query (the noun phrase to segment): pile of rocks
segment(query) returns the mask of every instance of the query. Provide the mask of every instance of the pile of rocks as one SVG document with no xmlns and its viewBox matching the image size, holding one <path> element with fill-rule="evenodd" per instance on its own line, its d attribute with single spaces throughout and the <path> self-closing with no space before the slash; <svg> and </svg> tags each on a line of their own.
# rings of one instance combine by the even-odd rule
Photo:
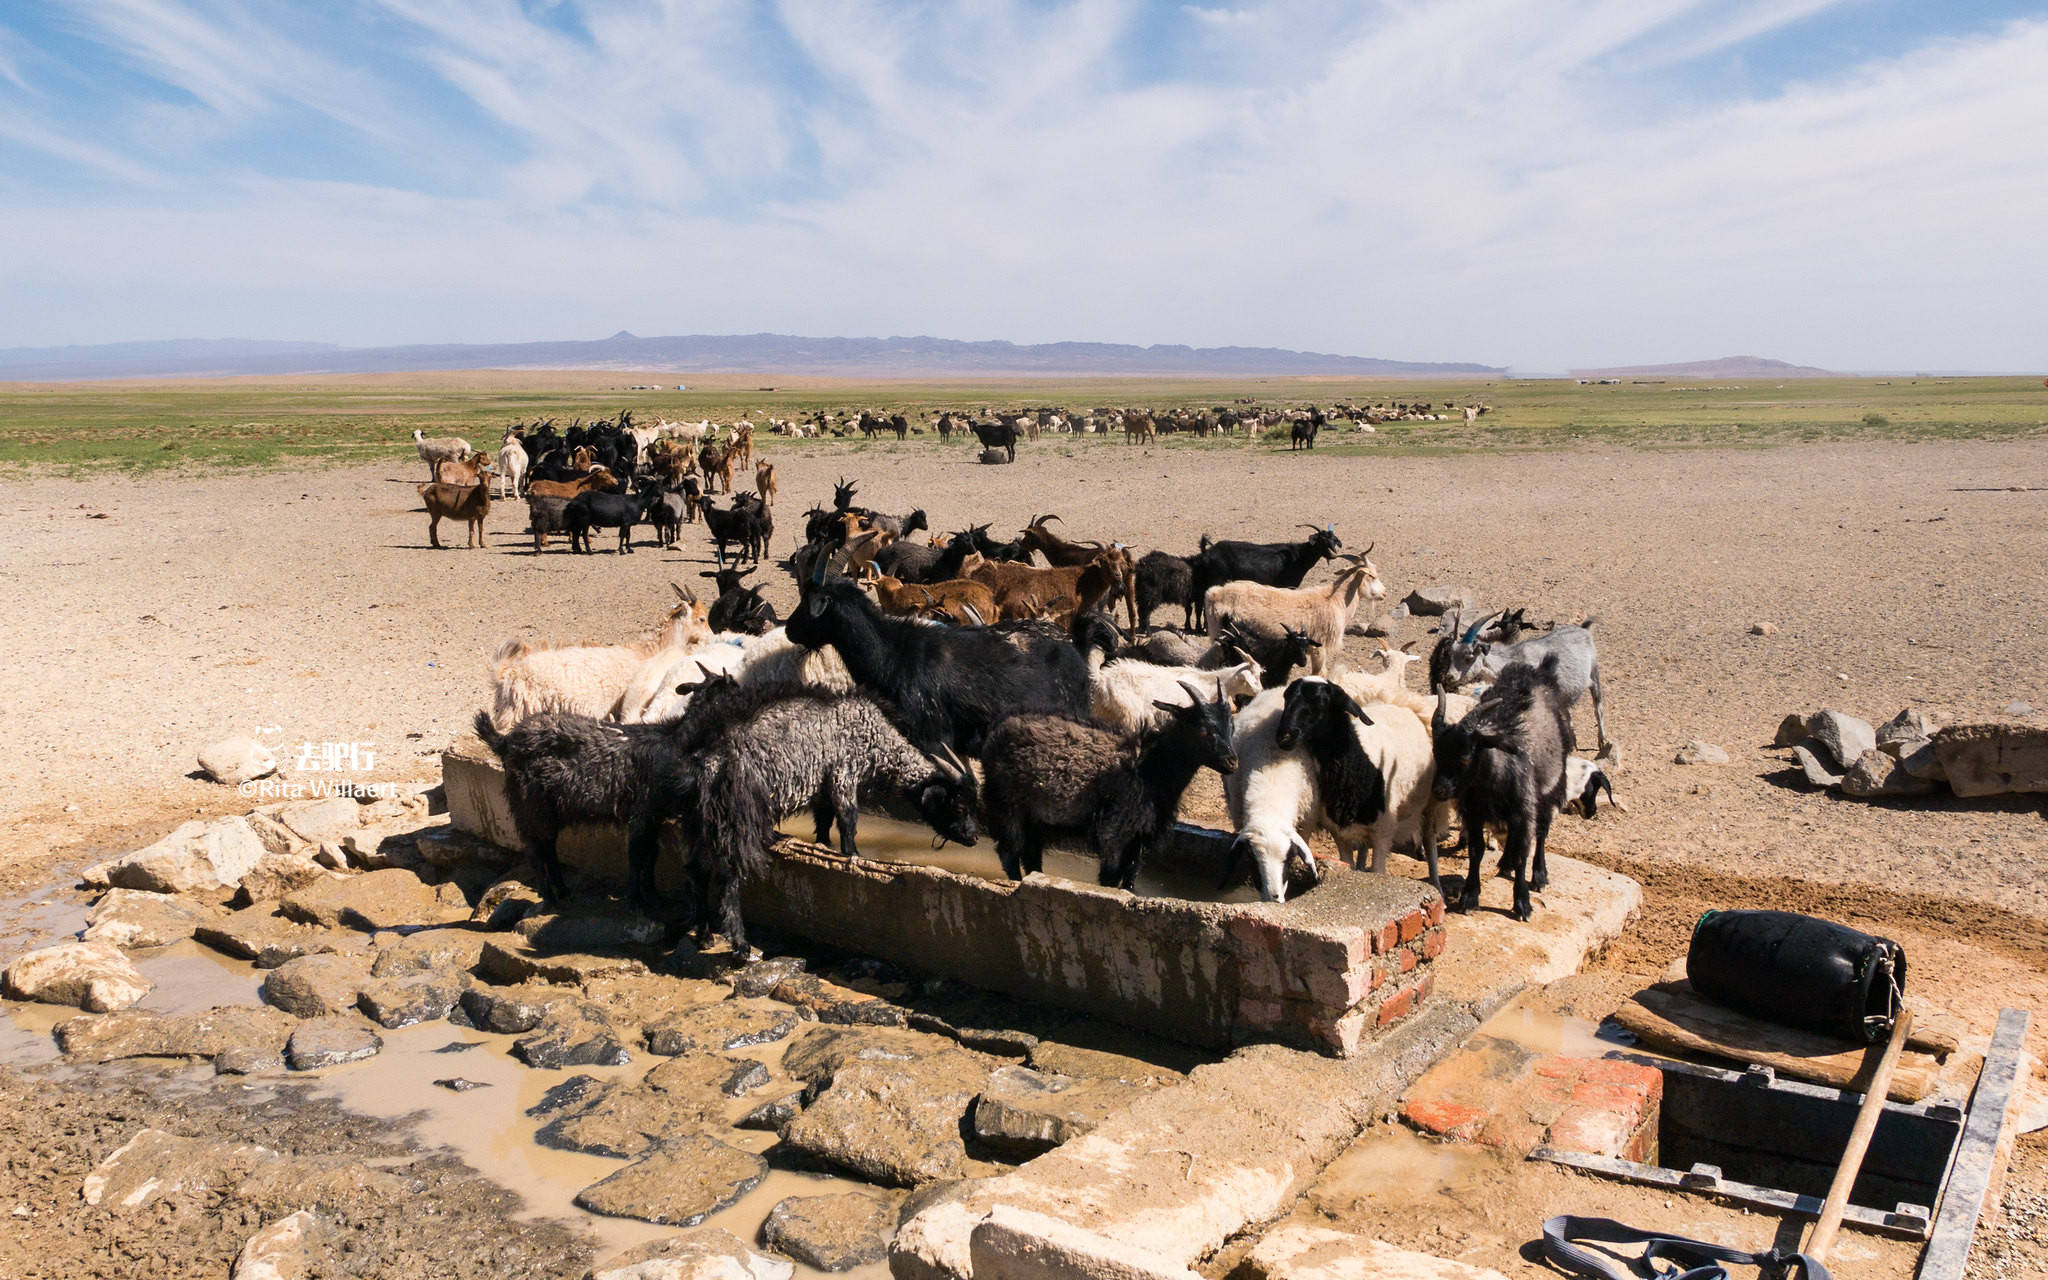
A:
<svg viewBox="0 0 2048 1280">
<path fill-rule="evenodd" d="M 1815 786 L 1839 790 L 1842 794 L 1865 799 L 1923 797 L 1947 791 L 1964 798 L 2022 792 L 2048 792 L 2048 728 L 2000 722 L 1938 727 L 1919 711 L 1908 708 L 1879 726 L 1839 711 L 1824 709 L 1808 715 L 1789 714 L 1779 726 L 1773 745 L 1789 747 L 1798 766 Z"/>
</svg>

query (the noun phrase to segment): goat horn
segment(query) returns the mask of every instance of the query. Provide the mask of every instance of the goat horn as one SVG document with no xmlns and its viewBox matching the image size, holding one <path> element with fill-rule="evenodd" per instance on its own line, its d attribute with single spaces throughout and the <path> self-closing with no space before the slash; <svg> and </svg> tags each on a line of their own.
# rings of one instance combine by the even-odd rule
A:
<svg viewBox="0 0 2048 1280">
<path fill-rule="evenodd" d="M 1177 680 L 1176 683 L 1189 694 L 1192 704 L 1199 706 L 1207 700 L 1199 689 L 1191 683 L 1185 680 Z M 1218 697 L 1220 701 L 1221 694 L 1219 681 Z"/>
<path fill-rule="evenodd" d="M 1361 559 L 1370 555 L 1376 545 L 1376 541 L 1369 544 L 1365 551 L 1359 554 Z"/>
<path fill-rule="evenodd" d="M 1432 736 L 1440 732 L 1446 727 L 1447 719 L 1448 695 L 1440 692 L 1438 696 L 1437 705 L 1432 722 Z"/>
<path fill-rule="evenodd" d="M 1499 610 L 1484 616 L 1467 630 L 1459 643 L 1466 645 L 1470 645 L 1476 642 L 1481 631 L 1487 622 L 1499 615 Z"/>
</svg>

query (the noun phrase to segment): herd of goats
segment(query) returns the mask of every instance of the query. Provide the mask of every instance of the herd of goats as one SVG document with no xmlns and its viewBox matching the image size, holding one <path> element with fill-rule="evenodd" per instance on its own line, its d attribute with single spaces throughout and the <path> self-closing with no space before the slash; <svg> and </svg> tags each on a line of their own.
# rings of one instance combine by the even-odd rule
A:
<svg viewBox="0 0 2048 1280">
<path fill-rule="evenodd" d="M 626 646 L 537 647 L 511 640 L 492 659 L 493 702 L 475 729 L 504 764 L 515 823 L 552 899 L 567 894 L 555 839 L 577 821 L 621 822 L 628 832 L 630 903 L 653 917 L 666 915 L 653 874 L 662 828 L 673 822 L 688 847 L 679 911 L 701 947 L 717 932 L 746 955 L 739 889 L 762 870 L 778 824 L 808 811 L 819 841 L 854 855 L 862 805 L 927 824 L 939 840 L 971 845 L 986 830 L 1010 878 L 1040 870 L 1048 838 L 1092 848 L 1103 884 L 1132 889 L 1145 855 L 1169 835 L 1184 790 L 1202 767 L 1222 774 L 1234 835 L 1225 884 L 1250 872 L 1261 898 L 1275 902 L 1321 878 L 1304 837 L 1323 830 L 1351 864 L 1382 872 L 1389 851 L 1423 857 L 1439 894 L 1438 850 L 1457 821 L 1470 859 L 1455 910 L 1477 908 L 1488 831 L 1499 834 L 1517 920 L 1547 883 L 1546 840 L 1557 813 L 1595 817 L 1601 796 L 1616 804 L 1592 623 L 1535 625 L 1522 609 L 1444 618 L 1428 662 L 1430 694 L 1406 686 L 1416 645 L 1379 644 L 1371 669 L 1345 669 L 1341 653 L 1362 604 L 1387 596 L 1369 552 L 1348 552 L 1331 524 L 1290 543 L 1203 539 L 1187 556 L 1061 536 L 1048 513 L 1002 542 L 982 522 L 935 538 L 922 508 L 898 516 L 861 507 L 852 481 L 803 517 L 803 542 L 787 560 L 800 601 L 787 619 L 747 579 L 765 564 L 775 492 L 771 465 L 756 463 L 757 491 L 718 508 L 711 485 L 750 457 L 748 433 L 690 449 L 616 423 L 573 440 L 541 430 L 506 441 L 534 459 L 525 482 L 537 540 L 556 527 L 587 543 L 590 527 L 617 525 L 625 551 L 634 508 L 682 493 L 674 524 L 701 517 L 717 553 L 715 596 L 676 585 L 677 601 L 653 636 Z M 422 491 L 486 488 L 492 478 L 465 446 Z M 1570 711 L 1591 693 L 1601 754 L 1579 756 Z M 1178 605 L 1184 627 L 1151 627 L 1154 612 Z M 1335 569 L 1326 582 L 1302 585 L 1326 561 Z"/>
</svg>

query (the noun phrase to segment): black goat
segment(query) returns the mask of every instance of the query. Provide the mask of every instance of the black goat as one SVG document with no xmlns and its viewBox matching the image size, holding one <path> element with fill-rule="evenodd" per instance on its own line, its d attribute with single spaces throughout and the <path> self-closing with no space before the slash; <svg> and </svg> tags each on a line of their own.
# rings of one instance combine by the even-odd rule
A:
<svg viewBox="0 0 2048 1280">
<path fill-rule="evenodd" d="M 1226 652 L 1204 656 L 1200 664 L 1212 668 L 1247 660 L 1258 663 L 1261 673 L 1261 687 L 1267 689 L 1285 686 L 1294 668 L 1310 666 L 1321 643 L 1301 630 L 1287 626 L 1278 637 L 1265 636 L 1240 627 L 1233 620 L 1225 624 L 1219 647 Z"/>
<path fill-rule="evenodd" d="M 1515 665 L 1503 670 L 1485 697 L 1457 724 L 1447 724 L 1447 697 L 1440 694 L 1432 728 L 1436 769 L 1434 795 L 1440 802 L 1456 799 L 1469 855 L 1468 871 L 1456 910 L 1469 911 L 1478 905 L 1486 826 L 1496 822 L 1507 830 L 1502 865 L 1514 869 L 1514 918 L 1527 921 L 1532 913 L 1530 890 L 1541 891 L 1548 883 L 1545 849 L 1551 822 L 1565 800 L 1566 761 L 1577 748 L 1568 705 L 1557 686 L 1558 657 L 1552 654 L 1538 667 Z"/>
<path fill-rule="evenodd" d="M 1100 862 L 1099 883 L 1132 889 L 1145 852 L 1155 846 L 1173 824 L 1182 793 L 1200 767 L 1208 766 L 1228 775 L 1238 766 L 1231 742 L 1231 708 L 1225 699 L 1208 700 L 1192 685 L 1182 682 L 1192 701 L 1187 705 L 1155 700 L 1153 705 L 1172 716 L 1166 728 L 1125 739 L 1096 726 L 1056 716 L 1022 715 L 1004 720 L 990 735 L 983 755 L 987 808 L 1002 867 L 1013 880 L 1042 869 L 1044 841 L 1049 834 L 1086 835 Z"/>
<path fill-rule="evenodd" d="M 655 529 L 658 547 L 673 548 L 679 539 L 680 527 L 692 514 L 692 504 L 684 491 L 674 487 L 663 487 L 655 490 L 648 508 L 648 519 Z"/>
<path fill-rule="evenodd" d="M 969 424 L 975 435 L 985 449 L 1003 449 L 1009 462 L 1014 462 L 1019 430 L 1013 421 L 998 421 L 989 423 L 975 421 Z"/>
<path fill-rule="evenodd" d="M 549 534 L 564 534 L 568 532 L 565 515 L 570 499 L 529 496 L 527 500 L 529 513 L 529 527 L 534 539 L 534 552 L 538 555 L 545 547 Z"/>
<path fill-rule="evenodd" d="M 1203 597 L 1210 587 L 1229 581 L 1246 580 L 1288 589 L 1299 588 L 1309 571 L 1319 562 L 1334 557 L 1343 545 L 1331 524 L 1319 529 L 1304 524 L 1313 531 L 1311 538 L 1298 543 L 1263 544 L 1240 541 L 1212 541 L 1205 533 L 1192 566 L 1193 625 L 1206 625 Z"/>
<path fill-rule="evenodd" d="M 741 570 L 727 569 L 700 573 L 702 577 L 715 579 L 719 594 L 707 612 L 707 623 L 714 632 L 735 632 L 756 635 L 764 634 L 778 625 L 775 610 L 761 595 L 759 585 L 744 584 L 741 580 L 757 570 L 755 566 Z"/>
<path fill-rule="evenodd" d="M 1159 606 L 1179 604 L 1184 610 L 1183 629 L 1193 630 L 1196 599 L 1193 590 L 1193 559 L 1154 550 L 1139 559 L 1135 568 L 1135 585 L 1139 626 L 1150 628 L 1152 614 Z"/>
<path fill-rule="evenodd" d="M 989 731 L 1004 717 L 1030 711 L 1085 718 L 1090 700 L 1088 665 L 1079 650 L 1056 629 L 954 628 L 887 616 L 852 582 L 808 579 L 804 600 L 785 623 L 790 641 L 806 648 L 835 647 L 856 683 L 893 703 L 909 737 L 930 752 L 949 746 L 967 755 L 977 755 Z"/>
<path fill-rule="evenodd" d="M 1034 563 L 1033 550 L 1021 537 L 1005 543 L 996 541 L 988 534 L 988 524 L 972 526 L 961 535 L 966 537 L 974 550 L 991 562 L 1011 562 L 1029 565 Z"/>
<path fill-rule="evenodd" d="M 821 844 L 837 823 L 840 852 L 855 857 L 859 802 L 866 791 L 890 792 L 908 799 L 940 838 L 971 846 L 976 840 L 977 786 L 972 772 L 951 755 L 929 756 L 911 744 L 872 696 L 795 689 L 741 717 L 733 718 L 693 762 L 700 775 L 695 801 L 699 831 L 689 864 L 699 946 L 708 941 L 714 920 L 737 956 L 745 957 L 747 946 L 740 908 L 740 885 L 763 869 L 778 821 L 808 808 Z"/>
<path fill-rule="evenodd" d="M 758 504 L 736 500 L 732 508 L 724 510 L 718 509 L 713 498 L 707 496 L 700 500 L 699 507 L 707 532 L 714 542 L 717 564 L 724 568 L 728 544 L 738 544 L 734 556 L 736 565 L 750 558 L 757 560 L 761 558 L 757 550 L 765 544 L 766 536 L 761 530 L 761 518 L 767 510 Z"/>
<path fill-rule="evenodd" d="M 597 527 L 618 528 L 618 553 L 632 554 L 631 533 L 635 525 L 645 520 L 654 495 L 590 491 L 578 495 L 567 503 L 563 518 L 570 537 L 572 551 L 591 552 L 590 531 Z"/>
</svg>

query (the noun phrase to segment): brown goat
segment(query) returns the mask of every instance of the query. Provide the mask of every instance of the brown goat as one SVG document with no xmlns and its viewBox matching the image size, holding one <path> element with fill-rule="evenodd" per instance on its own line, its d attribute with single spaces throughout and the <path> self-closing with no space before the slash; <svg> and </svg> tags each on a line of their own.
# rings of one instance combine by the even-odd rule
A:
<svg viewBox="0 0 2048 1280">
<path fill-rule="evenodd" d="M 438 522 L 444 518 L 463 520 L 468 527 L 469 540 L 466 546 L 487 547 L 484 537 L 484 523 L 490 508 L 489 486 L 481 482 L 469 485 L 460 485 L 430 482 L 419 484 L 416 488 L 425 505 L 430 518 L 429 532 L 431 545 L 436 549 L 443 548 L 438 539 Z"/>
<path fill-rule="evenodd" d="M 1128 551 L 1117 545 L 1097 552 L 1088 565 L 1035 568 L 1010 562 L 987 562 L 974 571 L 973 579 L 991 587 L 1002 620 L 1070 616 L 1091 607 L 1121 585 L 1132 621 L 1132 634 L 1136 625 L 1134 571 Z"/>
<path fill-rule="evenodd" d="M 616 479 L 608 470 L 601 467 L 594 467 L 584 475 L 570 481 L 535 480 L 529 486 L 529 496 L 573 498 L 585 492 L 598 492 L 609 491 L 617 487 Z"/>
<path fill-rule="evenodd" d="M 436 465 L 436 483 L 464 487 L 481 483 L 494 471 L 494 461 L 488 453 L 472 450 L 458 459 L 445 460 Z"/>
<path fill-rule="evenodd" d="M 716 445 L 706 444 L 698 451 L 698 462 L 706 479 L 705 492 L 710 493 L 723 492 L 731 494 L 732 456 L 729 451 Z"/>
<path fill-rule="evenodd" d="M 756 490 L 766 506 L 773 507 L 779 492 L 774 465 L 766 460 L 756 464 L 755 471 Z"/>
<path fill-rule="evenodd" d="M 1062 518 L 1055 514 L 1034 516 L 1028 526 L 1020 532 L 1019 539 L 1026 547 L 1044 556 L 1049 565 L 1063 567 L 1077 567 L 1086 565 L 1105 549 L 1100 542 L 1072 542 L 1052 533 L 1047 525 Z"/>
<path fill-rule="evenodd" d="M 733 428 L 728 443 L 727 451 L 734 465 L 743 467 L 752 463 L 753 459 L 752 433 L 753 428 L 751 423 L 740 423 Z"/>
</svg>

